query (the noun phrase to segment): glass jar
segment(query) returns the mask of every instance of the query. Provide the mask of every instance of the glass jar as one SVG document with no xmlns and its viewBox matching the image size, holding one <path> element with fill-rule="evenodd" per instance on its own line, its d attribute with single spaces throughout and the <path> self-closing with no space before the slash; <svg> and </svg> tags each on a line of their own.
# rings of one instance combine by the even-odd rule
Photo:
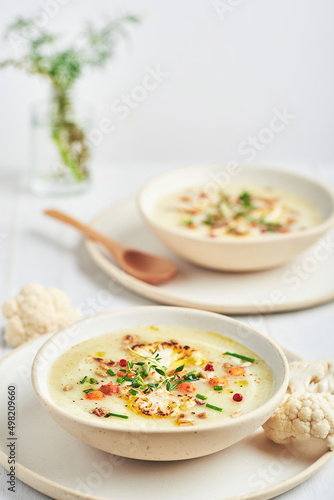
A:
<svg viewBox="0 0 334 500">
<path fill-rule="evenodd" d="M 42 196 L 55 196 L 70 195 L 85 192 L 90 186 L 91 177 L 90 166 L 90 151 L 87 138 L 87 132 L 90 120 L 86 119 L 88 114 L 79 107 L 80 112 L 74 113 L 67 95 L 64 102 L 62 96 L 54 93 L 48 101 L 37 102 L 32 106 L 31 119 L 31 163 L 29 177 L 29 188 L 34 194 Z"/>
</svg>

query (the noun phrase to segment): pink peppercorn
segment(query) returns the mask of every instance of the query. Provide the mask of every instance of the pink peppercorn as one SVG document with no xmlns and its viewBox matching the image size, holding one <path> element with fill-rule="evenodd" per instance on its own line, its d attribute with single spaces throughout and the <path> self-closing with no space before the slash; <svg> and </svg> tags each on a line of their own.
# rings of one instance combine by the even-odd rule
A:
<svg viewBox="0 0 334 500">
<path fill-rule="evenodd" d="M 212 363 L 208 363 L 205 367 L 205 371 L 214 371 L 214 367 Z"/>
<path fill-rule="evenodd" d="M 127 362 L 126 359 L 121 359 L 119 362 L 119 363 L 121 367 L 125 367 L 127 366 Z"/>
<path fill-rule="evenodd" d="M 237 402 L 239 402 L 243 400 L 243 396 L 239 393 L 235 393 L 233 396 L 233 400 Z"/>
</svg>

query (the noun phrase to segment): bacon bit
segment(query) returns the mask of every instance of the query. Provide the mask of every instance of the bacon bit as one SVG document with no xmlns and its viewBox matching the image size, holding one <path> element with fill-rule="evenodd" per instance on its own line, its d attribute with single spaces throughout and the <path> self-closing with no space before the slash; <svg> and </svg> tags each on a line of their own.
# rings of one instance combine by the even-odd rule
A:
<svg viewBox="0 0 334 500">
<path fill-rule="evenodd" d="M 186 196 L 181 196 L 180 199 L 181 201 L 188 202 L 191 200 L 190 197 Z"/>
<path fill-rule="evenodd" d="M 69 391 L 73 389 L 72 385 L 68 384 L 70 385 L 66 385 L 63 389 L 63 391 Z"/>
<path fill-rule="evenodd" d="M 207 413 L 205 412 L 201 412 L 203 413 L 198 414 L 198 418 L 202 419 L 206 419 L 207 417 Z"/>
<path fill-rule="evenodd" d="M 241 402 L 243 400 L 243 396 L 239 393 L 235 393 L 233 396 L 233 400 L 236 402 Z"/>
<path fill-rule="evenodd" d="M 93 357 L 94 360 L 98 362 L 100 362 L 104 360 L 104 358 L 100 357 Z"/>
<path fill-rule="evenodd" d="M 245 374 L 245 371 L 243 367 L 239 366 L 234 366 L 236 367 L 233 367 L 226 369 L 227 373 L 228 373 L 233 376 L 241 376 Z"/>
<path fill-rule="evenodd" d="M 182 383 L 178 385 L 178 390 L 181 390 L 179 391 L 187 393 L 191 393 L 195 391 L 196 391 L 196 389 L 194 385 L 188 382 L 182 382 Z"/>
<path fill-rule="evenodd" d="M 120 390 L 119 386 L 110 382 L 110 383 L 103 385 L 99 388 L 99 391 L 106 395 L 116 394 L 120 392 Z"/>
<path fill-rule="evenodd" d="M 209 378 L 208 383 L 212 386 L 220 386 L 224 387 L 228 386 L 229 382 L 229 381 L 228 377 L 221 377 L 223 378 L 218 377 L 214 377 L 210 379 Z"/>
<path fill-rule="evenodd" d="M 201 192 L 199 195 L 200 198 L 207 198 L 207 194 L 205 192 Z"/>
<path fill-rule="evenodd" d="M 127 362 L 126 359 L 120 359 L 119 364 L 121 367 L 125 367 L 127 366 Z"/>
<path fill-rule="evenodd" d="M 96 415 L 96 416 L 101 417 L 105 416 L 108 412 L 108 410 L 102 407 L 100 408 L 96 408 L 90 411 L 89 413 Z"/>
<path fill-rule="evenodd" d="M 208 363 L 205 367 L 205 371 L 214 371 L 214 367 L 212 363 Z"/>
<path fill-rule="evenodd" d="M 129 335 L 125 335 L 122 342 L 127 345 L 131 343 L 138 343 L 139 339 L 140 338 L 136 335 L 132 335 L 128 334 Z"/>
<path fill-rule="evenodd" d="M 232 413 L 231 417 L 233 418 L 237 418 L 237 417 L 241 416 L 242 412 L 243 411 L 237 411 L 233 413 Z"/>
<path fill-rule="evenodd" d="M 197 228 L 198 227 L 194 224 L 187 224 L 187 228 L 192 230 Z"/>
<path fill-rule="evenodd" d="M 96 390 L 85 394 L 85 398 L 91 400 L 101 400 L 106 396 L 100 390 Z"/>
<path fill-rule="evenodd" d="M 198 399 L 200 398 L 195 398 L 195 403 L 198 405 L 204 405 L 205 403 L 205 401 Z"/>
</svg>

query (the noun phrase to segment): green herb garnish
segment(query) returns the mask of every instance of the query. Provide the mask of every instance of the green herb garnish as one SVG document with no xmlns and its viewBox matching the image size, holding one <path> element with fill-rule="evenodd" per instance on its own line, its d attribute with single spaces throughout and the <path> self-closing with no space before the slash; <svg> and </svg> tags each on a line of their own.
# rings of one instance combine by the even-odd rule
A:
<svg viewBox="0 0 334 500">
<path fill-rule="evenodd" d="M 221 391 L 223 388 L 223 386 L 214 386 L 214 390 L 217 391 Z"/>
<path fill-rule="evenodd" d="M 252 358 L 242 355 L 236 353 L 232 353 L 227 351 L 225 354 L 241 359 L 245 361 L 247 361 L 253 363 L 255 360 L 256 359 Z"/>
<path fill-rule="evenodd" d="M 90 383 L 93 384 L 97 384 L 98 383 L 94 378 L 90 378 Z"/>
<path fill-rule="evenodd" d="M 208 402 L 206 405 L 206 407 L 207 407 L 212 409 L 218 411 L 222 412 L 223 410 L 223 408 L 209 404 Z"/>
<path fill-rule="evenodd" d="M 200 394 L 196 394 L 196 398 L 203 400 L 209 399 L 207 397 L 207 396 Z"/>
<path fill-rule="evenodd" d="M 128 417 L 130 416 L 124 415 L 113 413 L 109 413 L 105 415 L 105 417 L 109 417 L 112 416 L 121 418 L 126 419 L 130 418 Z"/>
<path fill-rule="evenodd" d="M 120 377 L 117 377 L 116 381 L 121 384 L 122 382 L 123 384 L 124 379 Z"/>
<path fill-rule="evenodd" d="M 133 395 L 135 395 L 139 392 L 133 389 L 130 389 L 129 392 Z"/>
<path fill-rule="evenodd" d="M 87 379 L 87 376 L 85 376 L 80 382 L 80 384 L 84 384 Z"/>
<path fill-rule="evenodd" d="M 252 207 L 251 200 L 251 196 L 248 192 L 244 191 L 239 197 L 239 201 L 240 200 L 243 206 L 244 207 L 248 209 Z"/>
<path fill-rule="evenodd" d="M 110 376 L 115 376 L 116 375 L 115 372 L 112 371 L 114 370 L 108 369 L 107 372 Z"/>
<path fill-rule="evenodd" d="M 94 392 L 94 389 L 90 388 L 83 391 L 84 392 L 87 394 L 91 392 Z"/>
</svg>

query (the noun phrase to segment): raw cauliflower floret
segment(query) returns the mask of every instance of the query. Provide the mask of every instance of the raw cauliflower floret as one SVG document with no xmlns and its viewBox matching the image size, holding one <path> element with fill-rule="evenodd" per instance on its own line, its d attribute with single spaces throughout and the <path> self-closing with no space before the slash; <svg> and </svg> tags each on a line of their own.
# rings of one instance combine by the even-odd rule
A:
<svg viewBox="0 0 334 500">
<path fill-rule="evenodd" d="M 4 301 L 2 308 L 3 315 L 7 319 L 4 338 L 14 346 L 17 346 L 37 336 L 51 332 L 54 332 L 61 328 L 66 326 L 81 318 L 81 313 L 78 309 L 71 306 L 68 295 L 61 290 L 56 288 L 47 288 L 37 283 L 29 283 L 23 287 L 17 295 Z"/>
<path fill-rule="evenodd" d="M 316 361 L 295 361 L 289 364 L 290 370 L 290 380 L 288 390 L 289 393 L 300 392 L 305 392 L 320 393 L 324 392 L 334 394 L 334 359 L 320 359 Z"/>
<path fill-rule="evenodd" d="M 332 451 L 334 448 L 334 395 L 323 393 L 293 393 L 282 403 L 272 416 L 263 426 L 266 436 L 276 443 L 283 444 L 287 444 L 294 438 L 298 440 L 304 440 L 312 437 L 322 439 Z"/>
</svg>

